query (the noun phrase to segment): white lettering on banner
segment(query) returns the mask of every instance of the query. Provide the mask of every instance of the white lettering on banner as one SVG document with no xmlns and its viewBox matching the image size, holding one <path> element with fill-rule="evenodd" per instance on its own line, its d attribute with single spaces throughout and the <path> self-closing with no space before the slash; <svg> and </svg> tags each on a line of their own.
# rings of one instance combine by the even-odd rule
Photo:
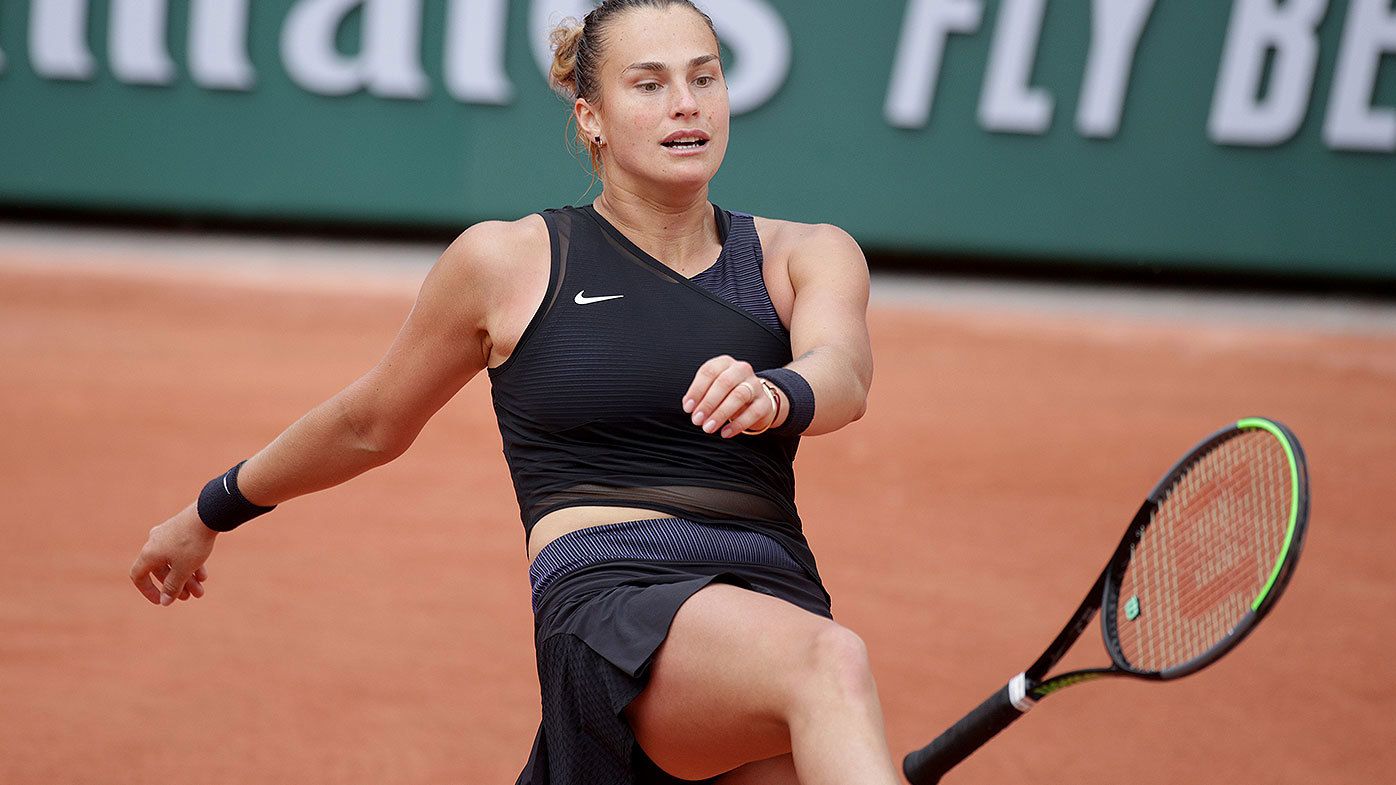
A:
<svg viewBox="0 0 1396 785">
<path fill-rule="evenodd" d="M 1323 132 L 1324 141 L 1332 148 L 1365 151 L 1396 152 L 1396 108 L 1372 109 L 1371 104 L 1383 56 L 1396 53 L 1396 11 L 1389 0 L 1351 0 L 1345 26 Z"/>
<path fill-rule="evenodd" d="M 176 70 L 165 41 L 168 12 L 167 0 L 113 0 L 109 33 L 109 60 L 113 73 L 119 80 L 129 84 L 166 85 L 175 82 Z"/>
<path fill-rule="evenodd" d="M 732 114 L 739 115 L 760 107 L 778 92 L 788 77 L 791 57 L 791 44 L 788 30 L 782 17 L 764 0 L 699 0 L 698 4 L 712 19 L 722 42 L 733 50 L 736 66 L 726 75 Z M 570 18 L 581 19 L 595 4 L 586 0 L 536 0 L 530 5 L 529 24 L 531 46 L 535 61 L 544 77 L 550 72 L 552 59 L 550 33 L 563 19 Z"/>
<path fill-rule="evenodd" d="M 1092 33 L 1076 120 L 1077 131 L 1084 137 L 1110 138 L 1116 135 L 1120 126 L 1134 59 L 1142 35 L 1156 0 L 1093 0 Z"/>
<path fill-rule="evenodd" d="M 710 15 L 721 39 L 735 54 L 735 66 L 726 74 L 732 114 L 739 115 L 754 110 L 768 102 L 783 86 L 788 76 L 791 62 L 791 39 L 783 18 L 763 0 L 700 0 L 699 4 Z"/>
<path fill-rule="evenodd" d="M 422 9 L 420 0 L 299 0 L 289 13 L 281 36 L 281 51 L 288 75 L 303 88 L 322 95 L 347 95 L 363 89 L 381 98 L 422 99 L 429 95 L 429 82 L 419 63 Z M 363 18 L 360 52 L 353 56 L 342 55 L 335 45 L 336 33 L 348 15 L 357 8 L 362 8 Z"/>
<path fill-rule="evenodd" d="M 988 130 L 1041 134 L 1050 127 L 1053 99 L 1044 90 L 1028 86 L 1046 9 L 1045 0 L 1008 0 L 1000 11 L 979 107 L 980 124 Z M 928 122 L 946 46 L 950 33 L 976 33 L 982 21 L 982 0 L 909 0 L 905 14 L 884 109 L 886 122 L 900 128 L 923 128 Z M 1118 131 L 1135 52 L 1156 0 L 1093 0 L 1092 33 L 1077 122 L 1079 131 L 1085 136 L 1110 137 Z"/>
<path fill-rule="evenodd" d="M 195 82 L 204 88 L 228 90 L 251 90 L 255 84 L 255 71 L 247 52 L 249 0 L 195 0 L 191 10 L 190 24 L 189 69 Z"/>
<path fill-rule="evenodd" d="M 190 17 L 189 66 L 199 86 L 215 89 L 250 89 L 253 81 L 252 67 L 245 53 L 248 0 L 195 0 Z M 168 85 L 176 81 L 176 66 L 168 51 L 168 0 L 114 0 L 110 11 L 109 62 L 116 79 L 129 84 Z M 89 6 L 88 0 L 38 0 L 32 5 L 30 36 L 31 64 L 38 75 L 52 79 L 90 80 L 96 76 L 96 65 L 86 43 Z"/>
<path fill-rule="evenodd" d="M 885 119 L 891 126 L 912 129 L 921 128 L 928 124 L 946 44 L 951 33 L 969 34 L 977 31 L 981 22 L 983 9 L 981 0 L 909 0 L 900 34 L 884 109 Z"/>
<path fill-rule="evenodd" d="M 455 99 L 468 103 L 507 105 L 513 98 L 513 87 L 505 72 L 505 43 L 507 39 L 508 0 L 451 0 L 448 10 L 444 71 L 447 89 Z"/>
<path fill-rule="evenodd" d="M 979 122 L 985 130 L 1031 134 L 1042 134 L 1050 127 L 1054 99 L 1043 89 L 1029 85 L 1046 7 L 1046 0 L 1006 0 L 999 12 L 978 109 Z"/>
<path fill-rule="evenodd" d="M 1316 30 L 1326 10 L 1328 0 L 1288 0 L 1282 6 L 1275 0 L 1236 0 L 1226 38 L 1222 60 L 1208 124 L 1209 137 L 1216 143 L 1261 146 L 1277 145 L 1293 137 L 1301 126 L 1311 93 L 1319 52 Z M 1273 60 L 1268 87 L 1262 84 L 1267 58 L 1273 51 Z"/>
<path fill-rule="evenodd" d="M 87 43 L 87 0 L 33 0 L 30 10 L 29 51 L 31 65 L 36 74 L 46 79 L 87 81 L 95 77 L 96 63 Z"/>
</svg>

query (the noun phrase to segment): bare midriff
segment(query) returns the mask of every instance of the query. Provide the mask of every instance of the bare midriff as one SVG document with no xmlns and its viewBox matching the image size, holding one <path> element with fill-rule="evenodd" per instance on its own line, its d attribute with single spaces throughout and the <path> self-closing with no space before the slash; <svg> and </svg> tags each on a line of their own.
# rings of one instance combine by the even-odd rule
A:
<svg viewBox="0 0 1396 785">
<path fill-rule="evenodd" d="M 532 527 L 528 542 L 528 557 L 531 562 L 546 545 L 564 534 L 595 526 L 634 520 L 674 517 L 670 514 L 648 509 L 626 507 L 582 506 L 557 510 L 542 517 Z"/>
</svg>

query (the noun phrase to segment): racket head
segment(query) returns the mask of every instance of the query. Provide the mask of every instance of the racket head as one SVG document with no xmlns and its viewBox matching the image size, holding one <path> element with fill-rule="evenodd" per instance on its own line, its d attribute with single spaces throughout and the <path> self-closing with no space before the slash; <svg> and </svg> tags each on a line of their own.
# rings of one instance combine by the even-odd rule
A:
<svg viewBox="0 0 1396 785">
<path fill-rule="evenodd" d="M 1309 500 L 1306 458 L 1297 438 L 1286 426 L 1268 418 L 1246 418 L 1221 429 L 1201 441 L 1160 480 L 1140 510 L 1105 573 L 1100 617 L 1105 643 L 1115 667 L 1131 675 L 1153 679 L 1178 679 L 1212 663 L 1238 645 L 1270 611 L 1292 577 L 1307 531 Z"/>
</svg>

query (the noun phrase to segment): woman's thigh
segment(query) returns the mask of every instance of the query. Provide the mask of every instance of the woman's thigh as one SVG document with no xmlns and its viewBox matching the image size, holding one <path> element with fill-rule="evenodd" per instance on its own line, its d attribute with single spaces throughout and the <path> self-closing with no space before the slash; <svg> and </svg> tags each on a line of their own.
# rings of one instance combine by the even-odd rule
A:
<svg viewBox="0 0 1396 785">
<path fill-rule="evenodd" d="M 654 657 L 647 686 L 625 712 L 641 749 L 662 769 L 683 779 L 701 779 L 734 769 L 746 763 L 784 756 L 792 750 L 787 719 L 804 680 L 841 648 L 847 648 L 852 634 L 830 620 L 773 597 L 727 584 L 713 584 L 694 594 L 678 611 L 665 641 Z"/>
</svg>

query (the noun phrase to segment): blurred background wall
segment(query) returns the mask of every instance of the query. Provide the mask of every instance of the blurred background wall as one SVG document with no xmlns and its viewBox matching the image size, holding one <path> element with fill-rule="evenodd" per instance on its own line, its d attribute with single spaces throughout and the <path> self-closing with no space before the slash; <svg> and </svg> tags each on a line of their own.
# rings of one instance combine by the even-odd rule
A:
<svg viewBox="0 0 1396 785">
<path fill-rule="evenodd" d="M 734 113 L 732 143 L 711 198 L 729 209 L 844 226 L 869 249 L 916 259 L 952 256 L 1003 261 L 1045 270 L 1070 265 L 1388 283 L 1396 279 L 1396 10 L 1390 0 L 1258 0 L 1163 2 L 1152 0 L 919 0 L 842 3 L 789 0 L 705 0 L 722 38 Z M 68 214 L 455 230 L 471 223 L 594 198 L 589 176 L 568 143 L 568 105 L 548 90 L 543 74 L 549 25 L 588 10 L 586 0 L 108 0 L 0 0 L 0 211 L 16 215 L 48 210 Z"/>
</svg>

